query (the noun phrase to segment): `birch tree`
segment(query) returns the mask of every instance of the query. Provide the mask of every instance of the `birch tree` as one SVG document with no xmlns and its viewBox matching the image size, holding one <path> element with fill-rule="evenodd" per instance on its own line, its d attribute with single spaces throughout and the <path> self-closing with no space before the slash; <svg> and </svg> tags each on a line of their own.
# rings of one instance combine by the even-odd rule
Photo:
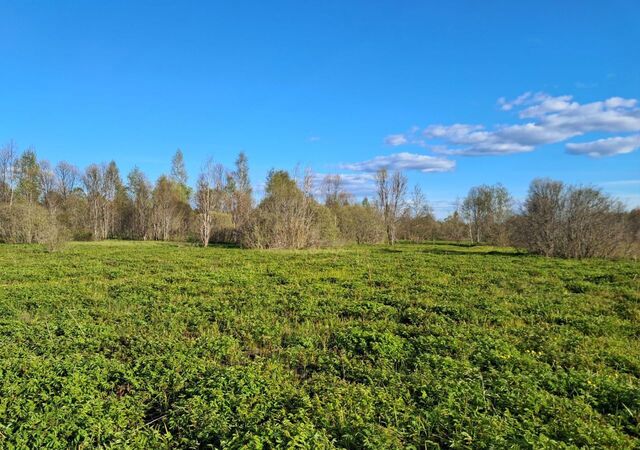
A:
<svg viewBox="0 0 640 450">
<path fill-rule="evenodd" d="M 384 168 L 377 171 L 375 178 L 378 201 L 378 206 L 382 214 L 388 243 L 392 245 L 396 242 L 396 231 L 398 219 L 403 206 L 407 187 L 407 178 L 399 171 L 395 171 L 390 175 L 387 169 Z"/>
<path fill-rule="evenodd" d="M 8 203 L 10 208 L 12 206 L 17 182 L 17 168 L 18 150 L 15 142 L 11 140 L 0 149 L 0 201 Z"/>
<path fill-rule="evenodd" d="M 204 247 L 207 247 L 210 241 L 216 214 L 224 212 L 225 196 L 224 167 L 220 164 L 215 164 L 212 160 L 208 160 L 199 176 L 198 181 L 196 195 L 196 204 L 199 227 L 200 239 Z"/>
</svg>

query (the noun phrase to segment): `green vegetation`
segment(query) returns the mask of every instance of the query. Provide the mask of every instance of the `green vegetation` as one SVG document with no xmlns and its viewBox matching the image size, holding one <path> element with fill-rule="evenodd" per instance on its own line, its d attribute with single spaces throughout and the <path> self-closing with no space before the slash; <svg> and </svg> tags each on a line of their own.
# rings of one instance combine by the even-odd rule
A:
<svg viewBox="0 0 640 450">
<path fill-rule="evenodd" d="M 454 244 L 377 246 L 303 251 L 267 251 L 196 247 L 183 244 L 104 241 L 99 243 L 73 243 L 61 252 L 49 253 L 37 245 L 5 245 L 0 248 L 0 446 L 6 448 L 124 447 L 129 448 L 289 447 L 304 448 L 344 447 L 349 448 L 505 448 L 640 447 L 640 269 L 634 261 L 560 260 L 519 254 L 505 249 Z"/>
</svg>

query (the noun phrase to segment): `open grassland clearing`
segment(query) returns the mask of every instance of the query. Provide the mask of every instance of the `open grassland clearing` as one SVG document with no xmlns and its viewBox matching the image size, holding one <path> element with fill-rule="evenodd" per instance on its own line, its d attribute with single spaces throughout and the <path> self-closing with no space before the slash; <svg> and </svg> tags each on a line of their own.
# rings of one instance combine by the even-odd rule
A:
<svg viewBox="0 0 640 450">
<path fill-rule="evenodd" d="M 263 251 L 213 247 L 205 249 L 181 244 L 104 241 L 99 243 L 73 243 L 59 253 L 48 253 L 36 245 L 5 245 L 0 247 L 0 446 L 18 448 L 121 446 L 134 448 L 276 446 L 371 448 L 424 447 L 540 447 L 578 446 L 632 448 L 640 446 L 640 269 L 637 261 L 565 260 L 522 255 L 508 249 L 453 244 L 372 246 L 300 251 Z"/>
</svg>

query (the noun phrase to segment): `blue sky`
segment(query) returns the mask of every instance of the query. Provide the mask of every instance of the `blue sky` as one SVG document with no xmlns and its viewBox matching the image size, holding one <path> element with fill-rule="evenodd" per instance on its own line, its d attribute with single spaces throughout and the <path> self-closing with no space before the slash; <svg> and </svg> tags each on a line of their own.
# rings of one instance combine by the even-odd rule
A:
<svg viewBox="0 0 640 450">
<path fill-rule="evenodd" d="M 178 147 L 184 151 L 192 182 L 208 156 L 229 166 L 241 149 L 249 156 L 253 183 L 259 186 L 270 168 L 312 167 L 317 173 L 342 173 L 355 191 L 365 193 L 373 170 L 382 165 L 405 168 L 412 184 L 419 183 L 441 216 L 475 184 L 503 182 L 517 198 L 523 198 L 530 180 L 543 175 L 573 183 L 596 184 L 633 206 L 640 205 L 640 106 L 633 101 L 640 98 L 640 1 L 431 2 L 297 1 L 251 2 L 143 2 L 0 1 L 0 143 L 13 138 L 22 149 L 32 145 L 43 160 L 67 160 L 81 167 L 93 162 L 116 160 L 124 174 L 136 164 L 153 179 L 169 169 L 170 158 Z"/>
</svg>

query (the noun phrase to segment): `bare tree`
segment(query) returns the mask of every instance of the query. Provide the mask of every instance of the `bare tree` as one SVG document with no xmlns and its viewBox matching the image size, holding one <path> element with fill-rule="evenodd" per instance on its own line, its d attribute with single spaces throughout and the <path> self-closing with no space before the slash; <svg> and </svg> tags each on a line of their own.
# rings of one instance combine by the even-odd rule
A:
<svg viewBox="0 0 640 450">
<path fill-rule="evenodd" d="M 566 197 L 565 187 L 562 182 L 544 179 L 536 179 L 531 182 L 527 198 L 524 204 L 524 215 L 526 219 L 526 226 L 517 231 L 519 235 L 515 238 L 525 237 L 526 245 L 531 251 L 548 256 L 556 254 L 563 245 L 562 228 L 563 216 L 565 208 Z"/>
<path fill-rule="evenodd" d="M 234 239 L 239 242 L 241 233 L 248 221 L 253 207 L 252 188 L 250 183 L 248 161 L 247 157 L 244 152 L 240 152 L 235 162 L 235 170 L 231 173 L 233 183 L 226 183 L 229 187 L 233 184 L 233 189 L 229 188 L 231 194 L 231 209 L 233 224 L 236 231 Z"/>
<path fill-rule="evenodd" d="M 59 184 L 54 170 L 49 162 L 45 160 L 39 162 L 40 169 L 39 170 L 39 177 L 40 189 L 43 203 L 52 216 L 55 216 L 57 209 L 60 205 L 61 199 L 58 189 Z"/>
<path fill-rule="evenodd" d="M 325 206 L 333 209 L 348 205 L 353 202 L 353 196 L 345 189 L 342 177 L 338 174 L 327 174 L 323 179 L 320 186 L 320 191 L 324 199 Z"/>
<path fill-rule="evenodd" d="M 200 223 L 199 232 L 200 230 L 200 239 L 204 247 L 208 246 L 211 235 L 211 231 L 213 219 L 213 214 L 214 204 L 209 171 L 206 168 L 200 175 L 198 181 L 196 193 L 196 204 L 198 219 Z"/>
<path fill-rule="evenodd" d="M 94 239 L 104 239 L 102 226 L 103 220 L 104 205 L 106 201 L 103 190 L 104 182 L 104 168 L 96 164 L 92 164 L 86 168 L 82 179 L 87 197 L 89 212 L 89 216 L 92 227 L 92 235 Z"/>
<path fill-rule="evenodd" d="M 135 166 L 128 175 L 128 182 L 127 189 L 133 205 L 132 236 L 146 240 L 149 238 L 149 229 L 153 204 L 152 203 L 152 187 L 143 172 Z"/>
<path fill-rule="evenodd" d="M 199 223 L 200 239 L 204 247 L 207 247 L 211 238 L 212 231 L 214 224 L 216 213 L 223 212 L 225 200 L 224 167 L 220 164 L 214 164 L 210 158 L 203 168 L 199 176 L 196 194 L 196 204 Z"/>
<path fill-rule="evenodd" d="M 15 143 L 12 139 L 0 149 L 0 201 L 8 203 L 10 207 L 13 203 L 17 180 L 17 168 L 18 150 Z"/>
<path fill-rule="evenodd" d="M 407 178 L 400 171 L 396 171 L 390 176 L 386 168 L 377 171 L 375 179 L 377 188 L 378 206 L 380 209 L 383 217 L 388 243 L 392 245 L 396 242 L 396 231 L 399 215 L 403 206 L 407 187 Z"/>
<path fill-rule="evenodd" d="M 125 195 L 124 187 L 121 180 L 117 166 L 113 160 L 108 165 L 102 164 L 103 165 L 92 164 L 86 168 L 82 180 L 85 190 L 87 198 L 90 219 L 92 227 L 92 235 L 94 239 L 106 239 L 112 236 L 118 212 L 115 204 L 118 194 Z"/>
<path fill-rule="evenodd" d="M 427 216 L 433 216 L 433 211 L 426 198 L 420 186 L 416 184 L 411 194 L 410 204 L 411 210 L 411 215 L 415 218 L 419 218 Z"/>
<path fill-rule="evenodd" d="M 566 236 L 566 244 L 563 256 L 578 258 L 601 256 L 606 257 L 613 255 L 623 241 L 624 233 L 624 223 L 622 219 L 623 207 L 621 203 L 604 194 L 601 190 L 595 188 L 588 187 L 584 188 L 570 188 L 567 193 L 566 206 L 566 220 L 565 224 Z"/>
<path fill-rule="evenodd" d="M 119 193 L 123 191 L 123 186 L 119 171 L 115 161 L 111 161 L 103 170 L 103 177 L 102 192 L 104 198 L 102 216 L 102 235 L 104 239 L 112 236 L 118 216 L 119 211 L 116 206 L 116 199 Z"/>
<path fill-rule="evenodd" d="M 489 240 L 493 242 L 502 244 L 506 237 L 506 229 L 504 225 L 510 216 L 512 209 L 512 199 L 505 187 L 499 184 L 492 186 L 483 185 L 471 188 L 461 207 L 462 213 L 468 224 L 469 228 L 469 237 L 472 242 L 477 243 Z"/>
<path fill-rule="evenodd" d="M 293 217 L 296 224 L 294 228 L 299 234 L 297 241 L 306 243 L 302 247 L 307 246 L 310 241 L 314 241 L 318 239 L 314 232 L 314 227 L 316 216 L 314 206 L 317 204 L 314 198 L 314 175 L 310 167 L 305 168 L 303 177 L 299 186 L 303 194 L 301 207 Z"/>
<path fill-rule="evenodd" d="M 78 183 L 81 178 L 80 173 L 77 167 L 64 161 L 60 161 L 55 168 L 55 172 L 58 183 L 58 190 L 63 199 L 66 199 L 71 194 L 78 184 Z"/>
<path fill-rule="evenodd" d="M 419 185 L 415 185 L 410 195 L 410 197 L 399 219 L 397 235 L 402 239 L 407 239 L 416 242 L 421 242 L 435 237 L 437 224 L 431 208 Z"/>
<path fill-rule="evenodd" d="M 600 256 L 608 257 L 622 250 L 622 246 L 631 240 L 627 238 L 624 209 L 620 202 L 604 194 L 601 190 L 590 187 L 582 187 L 566 186 L 561 182 L 545 179 L 537 179 L 531 183 L 527 199 L 524 204 L 521 220 L 515 231 L 514 241 L 532 252 L 550 256 L 577 258 Z"/>
</svg>

